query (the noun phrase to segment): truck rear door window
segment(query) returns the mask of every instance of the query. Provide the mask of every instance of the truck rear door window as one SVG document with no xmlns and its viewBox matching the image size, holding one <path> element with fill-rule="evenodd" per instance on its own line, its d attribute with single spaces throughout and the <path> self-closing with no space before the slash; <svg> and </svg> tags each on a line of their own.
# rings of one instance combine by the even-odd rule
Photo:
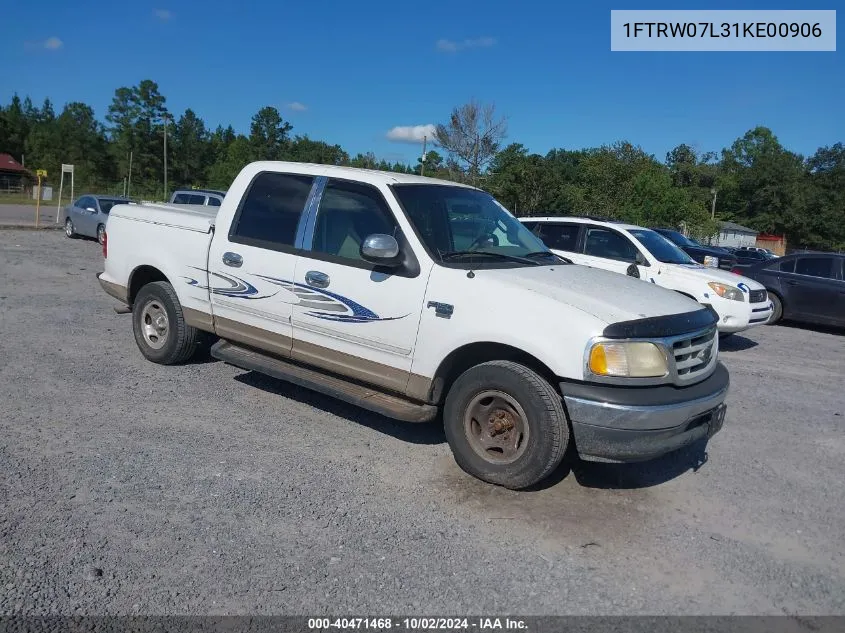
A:
<svg viewBox="0 0 845 633">
<path fill-rule="evenodd" d="M 249 188 L 233 221 L 229 237 L 231 241 L 238 243 L 253 244 L 260 247 L 293 247 L 299 221 L 310 192 L 314 180 L 311 176 L 264 172 L 256 177 Z"/>
</svg>

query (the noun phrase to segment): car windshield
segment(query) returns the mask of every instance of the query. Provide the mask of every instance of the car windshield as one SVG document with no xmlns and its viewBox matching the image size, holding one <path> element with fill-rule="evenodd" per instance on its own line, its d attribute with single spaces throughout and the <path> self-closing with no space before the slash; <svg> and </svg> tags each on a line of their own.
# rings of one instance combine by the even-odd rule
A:
<svg viewBox="0 0 845 633">
<path fill-rule="evenodd" d="M 679 264 L 690 264 L 695 262 L 692 258 L 662 234 L 652 230 L 646 229 L 635 229 L 629 231 L 649 252 L 655 258 L 662 263 Z"/>
<path fill-rule="evenodd" d="M 538 238 L 488 193 L 478 190 L 455 186 L 420 184 L 398 184 L 391 187 L 430 253 L 441 262 L 451 263 L 481 261 L 488 263 L 534 265 L 543 263 L 546 258 L 556 263 L 561 262 Z"/>
<path fill-rule="evenodd" d="M 678 246 L 689 246 L 693 247 L 698 246 L 695 242 L 688 238 L 678 231 L 668 230 L 662 230 L 659 234 Z"/>
</svg>

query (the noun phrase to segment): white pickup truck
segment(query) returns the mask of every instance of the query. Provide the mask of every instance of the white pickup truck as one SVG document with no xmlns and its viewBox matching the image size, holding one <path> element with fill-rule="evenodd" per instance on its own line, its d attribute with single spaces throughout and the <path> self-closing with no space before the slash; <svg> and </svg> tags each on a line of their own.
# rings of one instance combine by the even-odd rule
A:
<svg viewBox="0 0 845 633">
<path fill-rule="evenodd" d="M 534 485 L 553 471 L 572 442 L 581 458 L 605 461 L 637 461 L 653 458 L 712 435 L 722 428 L 729 377 L 719 360 L 715 312 L 679 294 L 617 274 L 574 265 L 554 254 L 489 194 L 469 186 L 421 177 L 340 167 L 261 161 L 246 166 L 234 181 L 219 209 L 160 205 L 115 206 L 109 217 L 104 246 L 104 272 L 97 275 L 104 290 L 132 312 L 135 340 L 145 358 L 169 365 L 190 359 L 206 332 L 219 339 L 210 350 L 213 358 L 304 386 L 401 421 L 431 421 L 440 413 L 454 458 L 465 471 L 485 481 L 516 489 Z"/>
</svg>

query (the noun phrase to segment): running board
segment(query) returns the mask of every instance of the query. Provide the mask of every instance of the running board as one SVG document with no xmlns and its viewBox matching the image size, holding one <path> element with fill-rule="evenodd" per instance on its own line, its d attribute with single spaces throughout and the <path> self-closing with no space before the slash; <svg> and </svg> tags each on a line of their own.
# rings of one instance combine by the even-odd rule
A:
<svg viewBox="0 0 845 633">
<path fill-rule="evenodd" d="M 419 423 L 431 421 L 437 415 L 437 407 L 433 405 L 418 403 L 334 376 L 325 374 L 221 339 L 211 347 L 210 353 L 212 357 L 243 369 L 255 371 L 338 399 L 385 416 L 402 421 Z"/>
</svg>

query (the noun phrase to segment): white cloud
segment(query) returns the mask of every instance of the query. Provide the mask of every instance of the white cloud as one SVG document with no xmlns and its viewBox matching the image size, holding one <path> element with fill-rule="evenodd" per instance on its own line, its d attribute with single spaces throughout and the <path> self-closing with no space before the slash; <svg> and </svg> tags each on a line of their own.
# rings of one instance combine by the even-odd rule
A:
<svg viewBox="0 0 845 633">
<path fill-rule="evenodd" d="M 63 46 L 62 40 L 55 36 L 47 39 L 43 42 L 43 48 L 50 50 L 57 50 Z"/>
<path fill-rule="evenodd" d="M 160 21 L 165 22 L 170 20 L 173 18 L 173 14 L 170 10 L 166 9 L 155 9 L 154 12 L 155 17 L 159 19 Z"/>
<path fill-rule="evenodd" d="M 287 104 L 288 109 L 298 112 L 302 112 L 308 109 L 306 105 L 300 102 L 295 101 Z"/>
<path fill-rule="evenodd" d="M 395 142 L 414 143 L 422 143 L 424 135 L 429 141 L 433 140 L 436 127 L 432 124 L 425 125 L 407 126 L 396 126 L 389 130 L 386 135 L 387 139 Z"/>
<path fill-rule="evenodd" d="M 454 53 L 463 49 L 480 48 L 488 48 L 496 45 L 497 41 L 495 38 L 487 36 L 469 39 L 465 39 L 462 41 L 457 41 L 445 39 L 439 39 L 435 44 L 436 50 L 446 53 Z"/>
</svg>

